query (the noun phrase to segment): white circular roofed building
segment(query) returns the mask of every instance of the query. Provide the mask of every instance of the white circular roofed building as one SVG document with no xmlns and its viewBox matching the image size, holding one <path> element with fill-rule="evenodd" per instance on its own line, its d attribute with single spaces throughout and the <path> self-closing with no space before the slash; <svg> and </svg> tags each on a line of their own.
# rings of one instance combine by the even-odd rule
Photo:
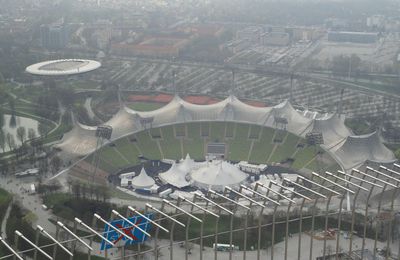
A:
<svg viewBox="0 0 400 260">
<path fill-rule="evenodd" d="M 147 175 L 147 174 L 144 168 L 143 167 L 139 175 L 133 178 L 131 184 L 133 188 L 138 189 L 148 189 L 152 187 L 155 183 L 154 179 Z"/>
<path fill-rule="evenodd" d="M 228 162 L 219 160 L 215 160 L 205 164 L 201 168 L 191 171 L 191 178 L 195 187 L 206 189 L 212 189 L 217 191 L 221 191 L 227 186 L 234 188 L 239 187 L 247 178 L 247 174 L 243 172 L 237 167 L 233 165 Z"/>
<path fill-rule="evenodd" d="M 26 72 L 34 75 L 45 76 L 60 76 L 80 74 L 92 71 L 97 69 L 101 67 L 101 63 L 97 61 L 92 60 L 78 59 L 64 59 L 60 60 L 56 60 L 46 61 L 38 63 L 31 65 L 26 68 Z"/>
</svg>

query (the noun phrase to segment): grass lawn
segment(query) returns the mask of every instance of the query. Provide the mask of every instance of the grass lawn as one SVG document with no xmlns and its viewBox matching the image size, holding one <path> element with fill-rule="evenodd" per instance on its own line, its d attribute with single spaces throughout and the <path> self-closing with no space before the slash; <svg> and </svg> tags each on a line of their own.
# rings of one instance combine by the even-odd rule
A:
<svg viewBox="0 0 400 260">
<path fill-rule="evenodd" d="M 181 159 L 183 156 L 181 150 L 181 145 L 180 140 L 175 137 L 174 130 L 173 126 L 167 126 L 162 128 L 161 127 L 162 135 L 162 140 L 160 140 L 160 145 L 163 152 L 164 157 L 168 159 L 176 159 L 174 160 Z"/>
<path fill-rule="evenodd" d="M 114 144 L 116 145 L 115 148 L 116 149 L 122 154 L 123 154 L 126 159 L 133 165 L 139 163 L 138 157 L 140 154 L 140 153 L 134 144 L 130 142 L 129 138 L 122 138 L 122 139 L 115 141 Z"/>
<path fill-rule="evenodd" d="M 225 131 L 226 123 L 224 122 L 212 122 L 211 125 L 211 131 L 210 136 L 209 138 L 210 142 L 224 142 L 225 138 Z"/>
<path fill-rule="evenodd" d="M 284 138 L 284 143 L 278 145 L 278 146 L 275 150 L 270 160 L 270 162 L 280 162 L 286 159 L 291 157 L 296 150 L 296 146 L 300 138 L 290 133 L 289 132 L 285 140 Z"/>
<path fill-rule="evenodd" d="M 234 135 L 234 131 L 235 123 L 231 122 L 227 122 L 226 124 L 226 128 L 225 137 L 228 138 L 233 138 Z"/>
<path fill-rule="evenodd" d="M 245 124 L 236 124 L 236 126 L 235 135 L 233 139 L 229 140 L 229 148 L 228 159 L 234 161 L 247 160 L 248 153 L 250 149 L 251 145 L 251 141 L 248 139 L 248 135 L 250 126 Z"/>
<path fill-rule="evenodd" d="M 0 188 L 0 223 L 1 223 L 5 214 L 7 207 L 8 209 L 9 203 L 10 203 L 12 199 L 12 195 L 5 190 Z"/>
<path fill-rule="evenodd" d="M 291 157 L 295 154 L 292 167 L 296 169 L 300 169 L 306 166 L 310 169 L 337 169 L 335 161 L 326 154 L 323 154 L 324 158 L 318 166 L 316 161 L 311 161 L 315 155 L 314 147 L 297 148 L 297 144 L 304 141 L 303 139 L 290 133 L 285 132 L 283 138 L 284 142 L 278 145 L 271 156 L 274 147 L 273 138 L 276 129 L 255 126 L 239 123 L 211 122 L 195 122 L 146 130 L 129 137 L 125 137 L 114 142 L 115 146 L 108 145 L 102 148 L 100 155 L 99 167 L 108 172 L 114 172 L 119 169 L 138 164 L 139 163 L 138 156 L 142 154 L 145 157 L 151 159 L 162 159 L 160 150 L 157 143 L 158 141 L 164 157 L 170 159 L 180 159 L 184 157 L 188 154 L 194 159 L 199 160 L 204 160 L 205 156 L 205 142 L 210 140 L 228 143 L 229 154 L 227 159 L 235 161 L 247 160 L 250 151 L 249 161 L 255 163 L 262 163 L 281 162 Z M 201 137 L 201 128 L 210 134 L 210 138 L 205 138 Z M 187 136 L 179 138 L 176 137 L 176 132 L 185 133 L 187 128 Z M 227 130 L 232 132 L 233 138 L 228 138 L 224 137 Z M 155 135 L 160 135 L 160 139 L 153 139 L 150 135 L 150 131 Z M 259 139 L 250 139 L 248 135 L 259 136 Z M 89 156 L 86 160 L 91 163 L 93 156 Z M 135 137 L 136 143 L 131 142 Z M 271 158 L 269 162 L 266 161 L 270 156 Z M 253 144 L 251 151 L 250 150 L 252 142 Z M 210 128 L 211 131 L 206 131 Z M 295 155 L 298 148 L 299 150 Z"/>
<path fill-rule="evenodd" d="M 249 138 L 254 139 L 259 139 L 260 133 L 262 128 L 260 127 L 262 126 L 255 125 L 251 125 L 250 129 Z"/>
<path fill-rule="evenodd" d="M 132 103 L 128 103 L 127 106 L 132 109 L 138 111 L 150 111 L 158 109 L 166 105 L 164 103 L 150 102 L 134 102 Z"/>
<path fill-rule="evenodd" d="M 186 137 L 186 129 L 185 124 L 176 124 L 178 125 L 174 125 L 176 136 L 177 137 Z"/>
<path fill-rule="evenodd" d="M 252 152 L 251 150 L 250 158 L 249 162 L 260 163 L 266 163 L 267 159 L 268 159 L 270 154 L 272 151 L 274 146 L 272 143 L 272 138 L 274 134 L 274 129 L 270 128 L 263 128 L 260 140 L 254 142 Z"/>
<path fill-rule="evenodd" d="M 187 124 L 187 128 L 188 138 L 183 139 L 183 145 L 184 155 L 185 157 L 187 153 L 188 154 L 194 159 L 200 160 L 204 159 L 204 142 L 203 138 L 200 137 L 200 123 L 189 123 Z"/>
<path fill-rule="evenodd" d="M 148 130 L 137 133 L 136 136 L 137 144 L 142 152 L 144 156 L 148 157 L 150 159 L 161 159 L 161 155 L 158 147 L 156 142 L 150 137 L 149 132 Z"/>
<path fill-rule="evenodd" d="M 210 122 L 201 122 L 200 125 L 201 132 L 200 132 L 202 137 L 209 137 L 210 135 Z"/>
<path fill-rule="evenodd" d="M 293 163 L 292 167 L 296 169 L 300 169 L 302 168 L 315 156 L 316 152 L 315 147 L 311 146 L 308 146 L 304 148 L 299 150 L 296 155 L 294 159 L 295 159 L 294 163 Z"/>
<path fill-rule="evenodd" d="M 102 148 L 100 152 L 100 156 L 105 160 L 109 162 L 119 168 L 123 168 L 129 165 L 129 162 L 128 162 L 116 151 L 114 147 L 111 147 L 108 143 L 106 146 Z"/>
</svg>

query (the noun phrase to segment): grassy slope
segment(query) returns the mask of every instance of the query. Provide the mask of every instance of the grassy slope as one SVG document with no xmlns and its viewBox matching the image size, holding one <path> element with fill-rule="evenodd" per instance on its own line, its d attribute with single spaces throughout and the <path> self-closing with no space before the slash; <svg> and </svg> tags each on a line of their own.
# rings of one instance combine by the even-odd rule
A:
<svg viewBox="0 0 400 260">
<path fill-rule="evenodd" d="M 292 155 L 296 150 L 296 146 L 299 140 L 299 137 L 289 133 L 284 143 L 280 144 L 279 145 L 272 156 L 270 160 L 270 162 L 280 162 L 292 156 Z"/>
<path fill-rule="evenodd" d="M 252 152 L 251 150 L 250 160 L 251 162 L 260 163 L 266 163 L 266 161 L 271 153 L 274 146 L 272 143 L 272 139 L 274 132 L 274 130 L 270 128 L 264 128 L 261 135 L 260 140 L 254 142 Z"/>
<path fill-rule="evenodd" d="M 249 128 L 251 126 L 244 124 L 236 124 L 235 134 L 235 138 L 229 141 L 229 150 L 228 159 L 231 160 L 235 161 L 246 160 L 249 150 L 250 150 L 251 142 L 248 138 Z"/>
<path fill-rule="evenodd" d="M 166 126 L 161 129 L 163 138 L 160 142 L 161 148 L 165 157 L 165 158 L 178 160 L 182 158 L 180 141 L 175 136 L 174 130 L 173 126 Z"/>
<path fill-rule="evenodd" d="M 179 159 L 183 157 L 188 153 L 193 158 L 199 160 L 203 160 L 205 155 L 204 150 L 205 142 L 219 141 L 228 143 L 229 151 L 228 159 L 235 161 L 246 160 L 252 143 L 254 142 L 252 150 L 250 152 L 250 162 L 257 163 L 265 163 L 273 150 L 274 145 L 272 142 L 275 130 L 271 128 L 264 128 L 239 123 L 217 122 L 196 122 L 147 130 L 114 142 L 116 147 L 107 146 L 102 149 L 100 155 L 100 168 L 109 172 L 138 163 L 138 155 L 142 152 L 144 156 L 150 159 L 161 159 L 161 155 L 157 143 L 159 142 L 165 158 L 172 159 Z M 310 147 L 305 147 L 297 152 L 294 158 L 293 168 L 298 169 L 305 167 L 312 170 L 317 169 L 337 169 L 336 163 L 332 160 L 332 163 L 326 162 L 317 164 L 317 161 L 311 161 L 315 156 L 315 149 Z M 302 139 L 292 134 L 286 133 L 281 133 L 284 143 L 279 144 L 271 157 L 270 162 L 280 162 L 292 156 L 297 149 L 297 145 Z M 187 133 L 186 137 L 176 138 L 174 130 L 183 133 Z M 209 132 L 209 137 L 201 137 L 201 129 L 203 128 L 205 132 Z M 149 135 L 150 131 L 154 135 L 160 135 L 161 139 L 154 139 Z M 130 141 L 135 135 L 136 143 L 140 150 Z M 259 136 L 259 139 L 249 139 L 249 134 L 255 137 Z M 235 138 L 225 138 L 226 132 L 228 136 L 233 134 Z M 89 157 L 86 161 L 91 162 L 91 157 Z M 181 149 L 181 141 L 183 148 L 183 155 Z"/>
<path fill-rule="evenodd" d="M 188 152 L 192 158 L 195 159 L 204 159 L 204 142 L 203 138 L 200 137 L 200 123 L 189 123 L 188 122 L 187 127 L 188 138 L 185 139 L 183 143 L 184 150 L 184 154 L 185 156 Z"/>
</svg>

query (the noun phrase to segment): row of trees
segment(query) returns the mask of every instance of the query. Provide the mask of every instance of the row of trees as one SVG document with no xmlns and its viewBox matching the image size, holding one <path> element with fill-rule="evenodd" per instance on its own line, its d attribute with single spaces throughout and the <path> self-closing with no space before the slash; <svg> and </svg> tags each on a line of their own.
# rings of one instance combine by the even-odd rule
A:
<svg viewBox="0 0 400 260">
<path fill-rule="evenodd" d="M 0 130 L 0 148 L 4 153 L 7 147 L 8 146 L 9 151 L 15 151 L 17 148 L 14 135 L 5 131 L 1 129 Z M 36 137 L 36 133 L 34 129 L 30 128 L 26 132 L 26 128 L 22 126 L 21 126 L 17 128 L 16 136 L 23 146 L 27 140 L 34 140 Z"/>
<path fill-rule="evenodd" d="M 84 183 L 77 181 L 75 181 L 70 178 L 67 181 L 68 188 L 70 193 L 71 193 L 78 199 L 87 199 L 106 202 L 107 201 L 111 198 L 111 193 L 109 188 L 104 186 L 100 186 L 92 183 Z"/>
</svg>

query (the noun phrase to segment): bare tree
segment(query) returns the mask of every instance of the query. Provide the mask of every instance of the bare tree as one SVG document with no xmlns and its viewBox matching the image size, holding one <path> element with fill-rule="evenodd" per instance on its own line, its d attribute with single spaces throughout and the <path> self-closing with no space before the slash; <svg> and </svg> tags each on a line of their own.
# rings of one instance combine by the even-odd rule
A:
<svg viewBox="0 0 400 260">
<path fill-rule="evenodd" d="M 15 149 L 15 140 L 13 135 L 9 133 L 7 133 L 6 137 L 6 141 L 9 148 L 10 151 L 11 149 L 11 151 Z"/>
<path fill-rule="evenodd" d="M 34 129 L 30 128 L 28 130 L 28 139 L 31 140 L 35 139 L 36 137 L 36 133 Z"/>
<path fill-rule="evenodd" d="M 1 148 L 3 152 L 5 152 L 6 144 L 6 139 L 5 134 L 0 128 L 0 148 Z"/>
<path fill-rule="evenodd" d="M 57 156 L 55 156 L 51 159 L 50 163 L 52 168 L 52 172 L 54 173 L 58 171 L 60 168 L 62 164 L 63 163 L 61 158 Z"/>
<path fill-rule="evenodd" d="M 66 183 L 67 181 L 68 191 L 71 192 L 71 189 L 73 185 L 73 181 L 71 177 L 68 177 Z"/>
<path fill-rule="evenodd" d="M 25 140 L 26 136 L 26 131 L 25 127 L 21 126 L 17 128 L 17 136 L 21 143 L 23 144 Z"/>
</svg>

